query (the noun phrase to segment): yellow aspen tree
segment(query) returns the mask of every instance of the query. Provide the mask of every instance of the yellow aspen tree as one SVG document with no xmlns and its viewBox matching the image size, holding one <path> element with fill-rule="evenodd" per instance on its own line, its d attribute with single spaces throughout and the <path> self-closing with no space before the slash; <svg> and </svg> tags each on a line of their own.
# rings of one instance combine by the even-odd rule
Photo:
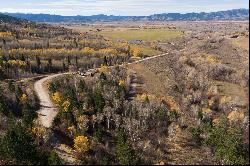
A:
<svg viewBox="0 0 250 166">
<path fill-rule="evenodd" d="M 88 138 L 84 136 L 79 136 L 75 138 L 74 141 L 74 147 L 78 153 L 83 154 L 87 152 L 88 150 L 89 152 L 90 147 L 90 143 Z"/>
</svg>

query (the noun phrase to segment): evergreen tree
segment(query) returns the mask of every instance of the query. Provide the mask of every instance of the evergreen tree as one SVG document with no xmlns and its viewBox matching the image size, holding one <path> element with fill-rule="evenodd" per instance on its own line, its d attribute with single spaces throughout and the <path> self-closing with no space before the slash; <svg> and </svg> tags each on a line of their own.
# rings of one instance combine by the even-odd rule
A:
<svg viewBox="0 0 250 166">
<path fill-rule="evenodd" d="M 78 67 L 78 58 L 79 57 L 75 56 L 75 62 L 77 69 Z"/>
<path fill-rule="evenodd" d="M 40 69 L 41 67 L 41 62 L 39 57 L 37 55 L 36 57 L 36 63 L 38 68 Z"/>
<path fill-rule="evenodd" d="M 71 61 L 69 56 L 67 56 L 68 67 L 70 64 L 71 66 Z"/>
<path fill-rule="evenodd" d="M 104 56 L 104 60 L 103 65 L 109 66 L 108 65 L 108 63 L 107 58 L 108 57 Z"/>
<path fill-rule="evenodd" d="M 48 164 L 51 165 L 62 165 L 62 162 L 60 158 L 56 153 L 57 152 L 52 151 L 48 159 Z"/>
<path fill-rule="evenodd" d="M 94 103 L 94 107 L 95 111 L 99 112 L 103 112 L 102 111 L 105 105 L 105 101 L 100 91 L 96 90 L 98 91 L 95 91 L 93 95 Z"/>
<path fill-rule="evenodd" d="M 50 57 L 48 60 L 48 67 L 50 73 L 52 70 L 52 59 Z"/>
<path fill-rule="evenodd" d="M 9 92 L 14 92 L 15 91 L 15 87 L 12 80 L 9 80 L 8 83 L 8 89 L 11 91 Z"/>
<path fill-rule="evenodd" d="M 79 91 L 81 92 L 85 92 L 87 90 L 87 86 L 84 80 L 80 80 L 78 87 Z"/>
<path fill-rule="evenodd" d="M 28 107 L 22 110 L 22 119 L 25 126 L 31 126 L 33 123 L 33 121 L 37 116 L 36 112 L 31 109 Z"/>
<path fill-rule="evenodd" d="M 1 154 L 7 159 L 9 163 L 16 164 L 14 163 L 23 164 L 32 164 L 36 162 L 37 151 L 36 148 L 35 142 L 31 135 L 27 132 L 25 128 L 21 126 L 21 123 L 14 124 L 12 121 L 12 124 L 10 124 L 6 134 L 5 135 L 1 141 Z"/>
<path fill-rule="evenodd" d="M 67 70 L 66 69 L 66 66 L 63 60 L 62 68 L 63 66 L 63 71 Z"/>
<path fill-rule="evenodd" d="M 131 165 L 135 164 L 135 153 L 131 145 L 127 139 L 126 134 L 125 135 L 124 131 L 120 130 L 118 133 L 116 147 L 116 155 L 118 159 L 120 164 L 125 165 Z"/>
<path fill-rule="evenodd" d="M 2 112 L 7 113 L 5 112 L 7 107 L 6 103 L 5 98 L 2 93 L 1 88 L 0 91 L 0 112 Z"/>
</svg>

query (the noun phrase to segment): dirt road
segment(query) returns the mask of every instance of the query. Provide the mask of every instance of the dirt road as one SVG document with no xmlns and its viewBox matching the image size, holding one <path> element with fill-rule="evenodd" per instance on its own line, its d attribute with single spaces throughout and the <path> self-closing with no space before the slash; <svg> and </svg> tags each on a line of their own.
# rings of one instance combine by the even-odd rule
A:
<svg viewBox="0 0 250 166">
<path fill-rule="evenodd" d="M 57 110 L 50 99 L 50 97 L 48 91 L 48 90 L 44 84 L 45 84 L 45 82 L 61 75 L 64 75 L 68 73 L 62 73 L 60 74 L 56 74 L 48 76 L 37 81 L 34 85 L 34 89 L 40 101 L 40 109 L 38 112 L 38 120 L 40 124 L 47 128 L 51 127 L 53 120 L 57 114 Z"/>
</svg>

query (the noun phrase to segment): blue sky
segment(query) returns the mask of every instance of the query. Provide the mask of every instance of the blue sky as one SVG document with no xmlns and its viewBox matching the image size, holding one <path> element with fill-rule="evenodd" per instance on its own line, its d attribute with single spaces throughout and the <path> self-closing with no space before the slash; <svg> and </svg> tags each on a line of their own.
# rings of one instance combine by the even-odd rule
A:
<svg viewBox="0 0 250 166">
<path fill-rule="evenodd" d="M 218 11 L 239 8 L 249 8 L 249 0 L 0 0 L 0 12 L 11 12 L 34 13 L 45 13 L 49 14 L 72 15 L 92 15 L 97 14 L 120 15 L 148 15 L 160 13 L 178 12 L 182 13 L 193 12 L 205 12 Z"/>
</svg>

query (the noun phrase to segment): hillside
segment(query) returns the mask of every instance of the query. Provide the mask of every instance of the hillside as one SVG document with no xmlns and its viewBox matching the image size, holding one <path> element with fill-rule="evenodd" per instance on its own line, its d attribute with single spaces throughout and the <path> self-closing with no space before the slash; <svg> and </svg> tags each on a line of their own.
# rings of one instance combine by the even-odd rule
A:
<svg viewBox="0 0 250 166">
<path fill-rule="evenodd" d="M 175 13 L 136 17 L 98 15 L 85 17 L 81 16 L 30 15 L 17 18 L 0 13 L 0 165 L 18 164 L 23 165 L 204 165 L 249 165 L 249 46 L 249 21 L 188 21 L 192 20 L 245 20 L 248 16 L 248 10 L 240 9 L 228 11 L 209 13 L 195 13 L 183 14 Z M 58 24 L 47 24 L 43 22 L 62 22 Z M 188 20 L 186 21 L 165 21 L 167 20 Z M 83 21 L 100 21 L 83 23 Z M 130 21 L 132 20 L 148 20 L 146 21 Z"/>
<path fill-rule="evenodd" d="M 37 22 L 80 22 L 109 21 L 198 21 L 219 20 L 248 20 L 249 18 L 249 9 L 234 9 L 232 10 L 222 11 L 206 13 L 205 12 L 197 13 L 188 13 L 184 14 L 178 13 L 170 13 L 156 14 L 148 16 L 120 16 L 106 15 L 102 14 L 89 16 L 63 16 L 59 15 L 41 14 L 35 14 L 13 13 L 4 13 L 8 15 L 15 17 L 29 20 Z"/>
</svg>

